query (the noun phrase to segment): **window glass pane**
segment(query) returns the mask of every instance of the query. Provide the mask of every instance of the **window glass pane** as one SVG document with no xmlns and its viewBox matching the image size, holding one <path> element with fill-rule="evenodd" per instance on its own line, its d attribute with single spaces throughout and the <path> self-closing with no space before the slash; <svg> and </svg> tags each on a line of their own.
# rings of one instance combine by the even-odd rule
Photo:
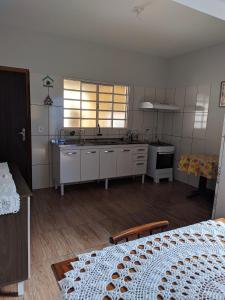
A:
<svg viewBox="0 0 225 300">
<path fill-rule="evenodd" d="M 72 91 L 64 90 L 64 98 L 67 99 L 78 99 L 79 101 L 80 97 L 80 92 L 78 91 Z"/>
<path fill-rule="evenodd" d="M 124 112 L 114 112 L 113 114 L 113 118 L 116 119 L 125 119 L 126 117 L 126 113 Z"/>
<path fill-rule="evenodd" d="M 96 111 L 90 111 L 82 110 L 82 118 L 96 118 Z"/>
<path fill-rule="evenodd" d="M 124 128 L 125 126 L 125 120 L 113 120 L 113 128 Z"/>
<path fill-rule="evenodd" d="M 81 123 L 81 127 L 96 127 L 96 120 L 88 120 L 82 119 Z"/>
<path fill-rule="evenodd" d="M 111 120 L 99 120 L 99 122 L 98 122 L 101 128 L 102 127 L 111 127 L 111 123 L 112 125 Z"/>
<path fill-rule="evenodd" d="M 117 111 L 126 111 L 126 104 L 114 104 L 114 110 Z"/>
<path fill-rule="evenodd" d="M 115 85 L 114 88 L 114 93 L 123 94 L 127 94 L 128 90 L 129 89 L 125 86 L 123 86 Z"/>
<path fill-rule="evenodd" d="M 94 93 L 82 92 L 82 100 L 87 100 L 96 101 L 96 93 Z"/>
<path fill-rule="evenodd" d="M 102 119 L 111 119 L 112 115 L 112 112 L 110 111 L 104 112 L 106 111 L 102 112 L 104 111 L 99 111 L 99 118 Z"/>
<path fill-rule="evenodd" d="M 127 99 L 127 96 L 123 95 L 114 95 L 114 102 L 119 102 L 126 103 Z"/>
<path fill-rule="evenodd" d="M 64 79 L 64 127 L 85 127 L 96 128 L 98 122 L 102 127 L 113 128 L 123 128 L 127 126 L 128 87 L 126 86 L 105 84 L 98 84 L 67 79 Z M 196 116 L 195 123 L 206 123 L 208 118 L 200 120 L 199 116 Z"/>
<path fill-rule="evenodd" d="M 80 101 L 66 100 L 64 100 L 64 108 L 80 108 Z"/>
<path fill-rule="evenodd" d="M 67 89 L 80 90 L 80 81 L 68 80 L 64 80 L 64 89 Z"/>
<path fill-rule="evenodd" d="M 112 102 L 112 94 L 99 94 L 99 100 L 102 101 L 107 101 Z"/>
<path fill-rule="evenodd" d="M 64 127 L 80 127 L 80 120 L 78 119 L 64 119 Z"/>
<path fill-rule="evenodd" d="M 80 118 L 80 110 L 72 110 L 64 109 L 64 117 L 69 118 Z"/>
<path fill-rule="evenodd" d="M 82 101 L 82 105 L 81 103 L 82 107 L 82 109 L 96 109 L 96 102 L 93 102 L 89 101 L 91 102 L 86 101 Z"/>
<path fill-rule="evenodd" d="M 112 103 L 99 103 L 99 109 L 102 110 L 112 110 Z"/>
<path fill-rule="evenodd" d="M 95 91 L 93 92 L 97 91 L 97 85 L 95 84 L 83 83 L 82 81 L 82 90 L 85 91 Z"/>
<path fill-rule="evenodd" d="M 105 85 L 99 85 L 99 92 L 108 93 L 112 93 L 113 91 L 113 86 Z"/>
</svg>

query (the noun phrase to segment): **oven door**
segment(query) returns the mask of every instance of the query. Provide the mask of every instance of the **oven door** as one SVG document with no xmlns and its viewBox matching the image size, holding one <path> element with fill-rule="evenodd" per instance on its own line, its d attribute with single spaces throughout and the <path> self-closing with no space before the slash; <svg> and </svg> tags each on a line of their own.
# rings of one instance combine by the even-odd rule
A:
<svg viewBox="0 0 225 300">
<path fill-rule="evenodd" d="M 173 168 L 174 152 L 158 152 L 157 154 L 156 169 L 164 169 Z"/>
</svg>

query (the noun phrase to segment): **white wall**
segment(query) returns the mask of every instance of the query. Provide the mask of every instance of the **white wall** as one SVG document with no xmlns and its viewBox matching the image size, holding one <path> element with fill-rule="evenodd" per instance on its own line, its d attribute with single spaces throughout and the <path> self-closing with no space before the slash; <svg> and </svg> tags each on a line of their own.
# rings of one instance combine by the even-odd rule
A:
<svg viewBox="0 0 225 300">
<path fill-rule="evenodd" d="M 45 74 L 49 73 L 61 76 L 74 76 L 79 78 L 99 81 L 113 82 L 115 81 L 123 83 L 143 85 L 164 86 L 167 76 L 166 60 L 141 54 L 138 54 L 102 46 L 77 41 L 60 37 L 40 35 L 41 34 L 33 34 L 2 28 L 0 30 L 1 41 L 0 54 L 0 64 L 11 66 L 29 68 L 31 72 Z"/>
<path fill-rule="evenodd" d="M 182 153 L 189 152 L 196 153 L 198 152 L 210 154 L 219 154 L 225 108 L 219 107 L 219 103 L 220 85 L 221 81 L 225 80 L 225 44 L 208 48 L 169 60 L 169 66 L 168 87 L 174 90 L 176 103 L 181 106 L 181 112 L 166 116 L 164 120 L 165 125 L 163 131 L 164 135 L 164 139 L 170 141 L 176 145 L 177 152 L 176 157 L 176 165 L 179 157 Z M 207 117 L 207 128 L 197 129 L 195 123 L 198 113 L 197 105 L 199 101 L 210 104 L 201 110 L 199 115 Z M 180 172 L 176 171 L 175 177 L 180 180 L 193 185 L 197 185 L 198 179 L 193 176 L 188 176 Z M 171 123 L 171 127 L 167 125 Z"/>
<path fill-rule="evenodd" d="M 138 129 L 142 138 L 146 128 L 150 129 L 145 137 L 151 139 L 155 125 L 154 113 L 143 112 L 138 109 L 139 102 L 149 95 L 155 99 L 160 99 L 164 97 L 167 74 L 167 61 L 160 58 L 128 52 L 122 51 L 93 44 L 84 43 L 63 38 L 33 34 L 7 29 L 0 28 L 0 34 L 2 43 L 0 49 L 0 65 L 26 68 L 30 69 L 32 136 L 32 156 L 33 188 L 42 188 L 47 187 L 52 184 L 51 179 L 51 148 L 49 145 L 49 139 L 55 137 L 63 124 L 63 78 L 66 77 L 113 83 L 127 84 L 131 87 L 129 121 L 129 128 Z M 46 89 L 42 85 L 42 79 L 48 74 L 54 78 L 54 87 L 50 92 L 54 102 L 53 107 L 47 107 L 43 105 L 43 101 L 46 96 Z M 120 137 L 126 135 L 126 130 L 103 130 L 104 136 Z M 86 131 L 87 136 L 92 136 L 96 134 L 94 128 Z M 163 126 L 159 126 L 159 133 L 162 127 Z"/>
</svg>

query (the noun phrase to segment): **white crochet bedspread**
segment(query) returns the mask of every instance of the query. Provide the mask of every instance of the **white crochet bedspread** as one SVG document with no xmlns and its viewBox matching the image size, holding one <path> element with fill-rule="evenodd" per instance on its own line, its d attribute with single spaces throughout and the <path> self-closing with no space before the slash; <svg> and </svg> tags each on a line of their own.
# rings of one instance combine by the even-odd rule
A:
<svg viewBox="0 0 225 300">
<path fill-rule="evenodd" d="M 7 163 L 0 163 L 0 215 L 3 215 L 12 213 L 16 213 L 19 211 L 20 207 L 20 198 L 17 192 L 16 191 L 16 187 L 13 179 L 11 174 L 10 173 Z"/>
<path fill-rule="evenodd" d="M 72 300 L 97 300 L 101 299 L 108 300 L 123 299 L 127 300 L 148 299 L 155 299 L 160 300 L 164 299 L 173 300 L 212 299 L 225 300 L 225 226 L 222 222 L 208 221 L 143 238 L 122 244 L 105 248 L 102 250 L 85 254 L 79 255 L 79 261 L 72 263 L 73 270 L 65 273 L 66 278 L 59 282 L 62 292 L 62 298 Z"/>
</svg>

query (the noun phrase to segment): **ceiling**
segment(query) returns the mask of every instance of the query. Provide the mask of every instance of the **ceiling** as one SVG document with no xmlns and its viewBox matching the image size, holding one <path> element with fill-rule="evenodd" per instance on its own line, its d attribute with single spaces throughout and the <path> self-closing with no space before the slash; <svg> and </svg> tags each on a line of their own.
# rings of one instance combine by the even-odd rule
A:
<svg viewBox="0 0 225 300">
<path fill-rule="evenodd" d="M 172 57 L 202 48 L 220 43 L 225 42 L 225 21 L 220 20 L 204 14 L 170 0 L 0 0 L 0 27 L 15 27 L 23 30 L 67 37 L 73 39 L 77 39 L 126 50 L 166 57 Z M 142 6 L 146 8 L 138 15 L 133 11 L 136 6 Z"/>
</svg>

